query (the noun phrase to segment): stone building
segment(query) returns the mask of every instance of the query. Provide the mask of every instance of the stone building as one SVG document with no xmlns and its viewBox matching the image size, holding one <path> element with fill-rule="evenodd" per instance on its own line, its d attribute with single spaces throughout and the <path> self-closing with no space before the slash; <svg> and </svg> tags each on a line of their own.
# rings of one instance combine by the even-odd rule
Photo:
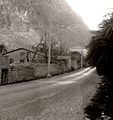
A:
<svg viewBox="0 0 113 120">
<path fill-rule="evenodd" d="M 23 48 L 17 48 L 19 49 L 15 49 L 11 51 L 5 53 L 2 55 L 8 55 L 9 57 L 9 64 L 12 63 L 22 63 L 31 62 L 34 54 L 36 53 L 36 58 L 38 61 L 38 58 L 42 56 L 42 53 L 37 52 L 37 53 L 33 51 Z"/>
</svg>

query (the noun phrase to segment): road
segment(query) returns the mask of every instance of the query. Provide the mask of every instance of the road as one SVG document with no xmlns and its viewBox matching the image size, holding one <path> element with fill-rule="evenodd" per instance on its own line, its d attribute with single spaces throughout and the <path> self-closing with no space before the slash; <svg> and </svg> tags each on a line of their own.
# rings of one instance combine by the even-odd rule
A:
<svg viewBox="0 0 113 120">
<path fill-rule="evenodd" d="M 86 101 L 87 96 L 88 96 L 88 100 L 94 93 L 95 89 L 95 87 L 97 84 L 98 77 L 94 69 L 88 68 L 86 68 L 81 71 L 74 72 L 59 76 L 45 79 L 38 80 L 22 83 L 10 85 L 0 87 L 0 120 L 83 120 L 83 115 L 84 117 L 83 111 L 83 107 Z"/>
</svg>

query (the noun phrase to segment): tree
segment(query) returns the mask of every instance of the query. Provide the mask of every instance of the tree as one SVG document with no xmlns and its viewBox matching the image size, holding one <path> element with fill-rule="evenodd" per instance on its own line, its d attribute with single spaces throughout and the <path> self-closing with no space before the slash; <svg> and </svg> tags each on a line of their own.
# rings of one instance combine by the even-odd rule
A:
<svg viewBox="0 0 113 120">
<path fill-rule="evenodd" d="M 57 40 L 56 42 L 52 36 L 51 39 L 52 37 L 51 42 L 51 62 L 53 63 L 57 62 L 57 60 L 58 56 L 63 55 L 69 54 L 68 53 L 69 49 L 68 48 L 66 45 L 66 44 L 58 42 Z M 43 53 L 44 55 L 43 60 L 42 58 L 42 62 L 43 62 L 47 63 L 48 61 L 48 51 L 49 47 L 48 49 L 48 44 L 46 39 L 41 39 L 40 43 L 36 44 L 38 45 L 33 46 L 34 53 L 35 52 L 36 52 L 33 57 L 32 62 L 34 61 L 35 57 L 37 52 Z"/>
<path fill-rule="evenodd" d="M 4 44 L 0 44 L 0 53 L 4 53 L 7 52 L 7 49 L 5 45 Z"/>
<path fill-rule="evenodd" d="M 89 43 L 88 54 L 87 59 L 90 65 L 94 67 L 96 67 L 97 72 L 100 77 L 101 75 L 101 82 L 98 88 L 96 93 L 91 100 L 91 102 L 84 110 L 87 117 L 91 120 L 106 120 L 105 117 L 110 120 L 113 120 L 113 13 L 106 15 L 102 22 L 99 26 L 99 30 L 95 33 L 95 36 L 93 36 L 91 42 Z"/>
</svg>

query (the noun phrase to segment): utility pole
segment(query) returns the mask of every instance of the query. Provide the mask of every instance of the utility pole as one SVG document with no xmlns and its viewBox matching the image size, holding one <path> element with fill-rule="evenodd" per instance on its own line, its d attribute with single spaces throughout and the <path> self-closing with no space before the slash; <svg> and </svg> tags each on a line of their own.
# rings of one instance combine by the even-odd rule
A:
<svg viewBox="0 0 113 120">
<path fill-rule="evenodd" d="M 47 73 L 47 77 L 51 77 L 50 71 L 51 67 L 51 26 L 52 28 L 51 23 L 51 11 L 48 12 L 50 12 L 49 21 L 49 35 L 48 48 L 48 62 Z"/>
</svg>

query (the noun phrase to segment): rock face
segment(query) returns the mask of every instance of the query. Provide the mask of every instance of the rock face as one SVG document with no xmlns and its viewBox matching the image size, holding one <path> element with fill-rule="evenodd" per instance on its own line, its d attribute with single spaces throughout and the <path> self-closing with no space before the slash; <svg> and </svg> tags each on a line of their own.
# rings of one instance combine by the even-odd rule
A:
<svg viewBox="0 0 113 120">
<path fill-rule="evenodd" d="M 86 44 L 89 39 L 89 30 L 88 28 L 83 22 L 79 15 L 78 15 L 74 12 L 72 10 L 68 4 L 63 0 L 14 0 L 0 0 L 0 44 L 3 43 L 10 49 L 12 49 L 22 47 L 29 48 L 33 45 L 40 41 L 40 40 L 43 35 L 44 34 L 49 32 L 49 25 L 51 21 L 51 28 L 52 36 L 59 41 L 65 42 L 71 46 L 72 47 L 79 46 L 82 44 Z"/>
</svg>

